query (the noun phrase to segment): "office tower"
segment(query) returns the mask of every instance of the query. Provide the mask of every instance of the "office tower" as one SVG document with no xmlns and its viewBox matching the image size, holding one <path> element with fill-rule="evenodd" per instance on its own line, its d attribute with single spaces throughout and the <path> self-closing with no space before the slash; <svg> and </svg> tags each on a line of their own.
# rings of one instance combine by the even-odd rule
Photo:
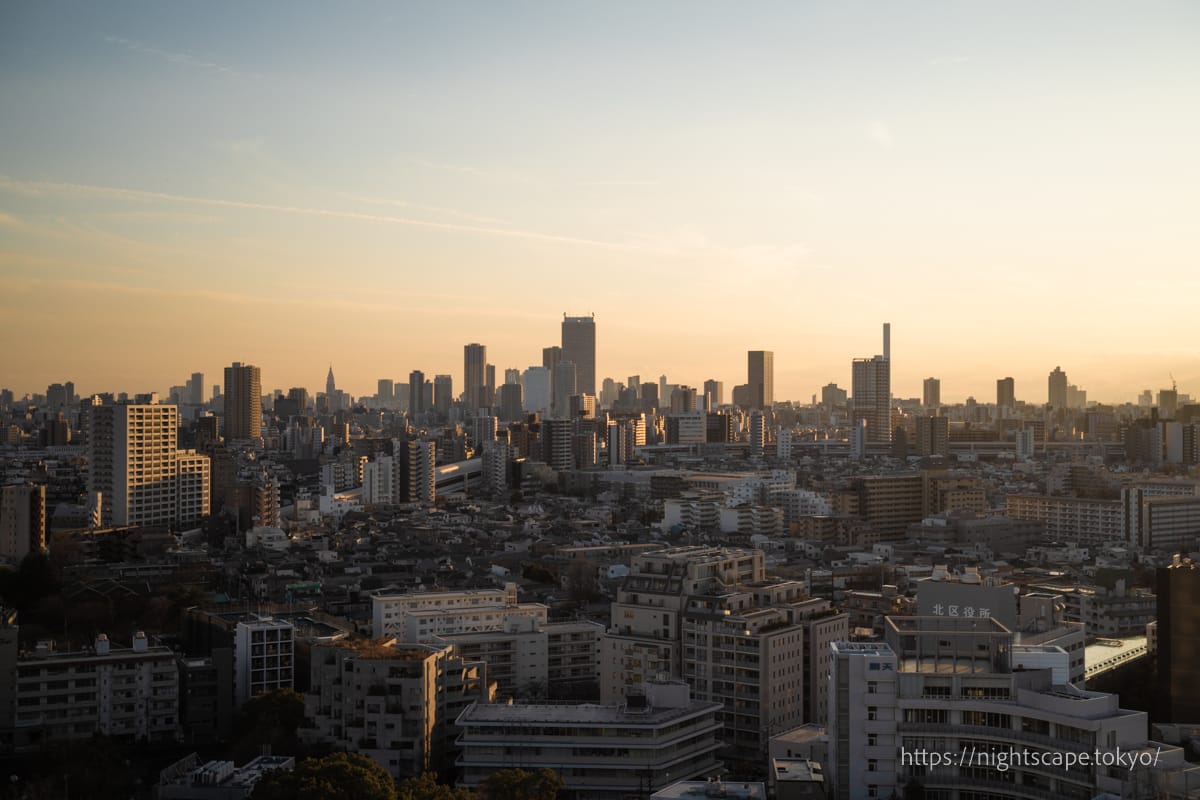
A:
<svg viewBox="0 0 1200 800">
<path fill-rule="evenodd" d="M 1176 555 L 1172 565 L 1157 569 L 1157 676 L 1156 719 L 1161 722 L 1194 723 L 1200 720 L 1200 697 L 1195 690 L 1200 684 L 1200 570 L 1194 562 Z"/>
<path fill-rule="evenodd" d="M 433 407 L 439 418 L 444 419 L 448 418 L 453 401 L 452 375 L 441 374 L 435 376 L 433 383 Z"/>
<path fill-rule="evenodd" d="M 570 361 L 575 364 L 577 393 L 596 396 L 596 335 L 594 315 L 585 317 L 571 317 L 564 314 L 561 331 L 561 357 L 563 361 Z"/>
<path fill-rule="evenodd" d="M 677 414 L 695 411 L 697 408 L 697 393 L 695 389 L 687 386 L 678 386 L 672 391 L 670 399 L 670 413 Z"/>
<path fill-rule="evenodd" d="M 550 402 L 547 408 L 553 408 L 557 400 L 555 396 L 554 379 L 555 372 L 559 364 L 562 360 L 562 348 L 559 346 L 544 347 L 542 352 L 543 362 L 542 366 L 549 371 L 550 379 Z"/>
<path fill-rule="evenodd" d="M 885 322 L 883 325 L 883 358 L 890 362 L 890 323 Z"/>
<path fill-rule="evenodd" d="M 1160 420 L 1174 420 L 1176 417 L 1178 401 L 1178 394 L 1176 388 L 1170 389 L 1161 389 L 1158 394 L 1158 412 Z"/>
<path fill-rule="evenodd" d="M 46 486 L 11 485 L 0 487 L 0 557 L 12 564 L 18 564 L 30 553 L 40 553 L 46 546 Z"/>
<path fill-rule="evenodd" d="M 499 388 L 499 404 L 500 418 L 507 422 L 518 421 L 523 417 L 523 395 L 521 383 L 506 383 Z"/>
<path fill-rule="evenodd" d="M 523 407 L 526 412 L 543 412 L 551 408 L 552 388 L 552 373 L 547 367 L 530 366 L 522 373 Z"/>
<path fill-rule="evenodd" d="M 1058 366 L 1049 374 L 1048 381 L 1048 404 L 1055 410 L 1067 408 L 1067 375 Z"/>
<path fill-rule="evenodd" d="M 642 407 L 644 411 L 658 410 L 660 399 L 658 384 L 649 383 L 645 383 L 640 385 Z"/>
<path fill-rule="evenodd" d="M 230 441 L 257 440 L 261 433 L 261 385 L 260 368 L 235 362 L 231 366 L 224 369 L 224 420 L 225 440 Z"/>
<path fill-rule="evenodd" d="M 336 391 L 336 384 L 332 367 L 330 364 L 327 375 L 325 389 L 326 398 L 333 398 Z"/>
<path fill-rule="evenodd" d="M 521 381 L 521 374 L 520 370 L 513 368 L 506 368 L 504 372 L 504 384 L 519 384 Z"/>
<path fill-rule="evenodd" d="M 1154 405 L 1153 394 L 1150 389 L 1144 389 L 1138 397 L 1138 407 L 1144 409 L 1149 409 Z"/>
<path fill-rule="evenodd" d="M 619 391 L 617 383 L 611 377 L 605 377 L 601 383 L 600 393 L 597 399 L 600 406 L 604 408 L 612 408 L 619 401 Z"/>
<path fill-rule="evenodd" d="M 927 409 L 935 409 L 941 407 L 940 396 L 940 380 L 936 378 L 931 377 L 924 380 L 923 391 L 923 407 Z"/>
<path fill-rule="evenodd" d="M 931 456 L 949 457 L 948 430 L 948 418 L 940 416 L 921 416 L 916 419 L 917 448 L 919 455 L 926 457 Z"/>
<path fill-rule="evenodd" d="M 831 383 L 822 387 L 821 394 L 821 404 L 826 408 L 831 410 L 837 408 L 847 406 L 848 394 L 846 390 L 838 387 L 836 383 Z"/>
<path fill-rule="evenodd" d="M 301 415 L 305 413 L 309 404 L 309 399 L 306 388 L 300 387 L 291 387 L 288 392 L 287 399 L 293 402 L 298 410 L 296 415 Z"/>
<path fill-rule="evenodd" d="M 707 410 L 712 411 L 717 409 L 724 402 L 723 395 L 723 382 L 712 379 L 704 381 L 703 388 L 703 393 L 707 401 Z"/>
<path fill-rule="evenodd" d="M 421 414 L 428 410 L 424 404 L 423 399 L 423 389 L 425 382 L 425 377 L 423 371 L 415 370 L 409 374 L 409 393 L 408 410 L 410 415 L 416 415 Z"/>
<path fill-rule="evenodd" d="M 852 415 L 855 420 L 862 420 L 866 422 L 865 440 L 870 443 L 887 443 L 891 441 L 890 409 L 890 362 L 881 355 L 868 359 L 855 359 L 852 364 Z"/>
<path fill-rule="evenodd" d="M 749 407 L 753 409 L 770 409 L 774 403 L 773 386 L 773 351 L 748 351 L 748 377 L 747 384 L 750 390 L 750 396 Z"/>
<path fill-rule="evenodd" d="M 188 397 L 187 402 L 193 405 L 202 405 L 204 402 L 204 379 L 205 377 L 203 373 L 193 373 L 187 383 Z"/>
<path fill-rule="evenodd" d="M 377 384 L 377 399 L 380 403 L 387 404 L 391 404 L 394 399 L 394 381 L 390 379 L 378 379 Z"/>
<path fill-rule="evenodd" d="M 464 373 L 463 396 L 465 408 L 469 410 L 476 410 L 487 405 L 483 398 L 486 392 L 486 369 L 487 359 L 486 346 L 476 343 L 464 345 Z"/>
<path fill-rule="evenodd" d="M 997 380 L 997 406 L 998 410 L 1011 409 L 1015 408 L 1016 404 L 1015 397 L 1015 380 L 1011 377 L 1006 377 Z"/>
<path fill-rule="evenodd" d="M 481 405 L 489 407 L 493 405 L 495 401 L 496 383 L 496 369 L 494 364 L 487 364 L 485 368 L 485 390 Z"/>
<path fill-rule="evenodd" d="M 119 404 L 91 408 L 89 440 L 89 493 L 101 493 L 102 523 L 106 526 L 169 524 L 177 519 L 177 450 L 178 410 L 176 406 Z"/>
<path fill-rule="evenodd" d="M 48 386 L 46 394 L 46 405 L 51 409 L 65 408 L 68 404 L 67 393 L 66 387 L 60 383 L 55 383 Z"/>
<path fill-rule="evenodd" d="M 570 397 L 578 392 L 576 365 L 572 361 L 562 360 L 555 369 L 552 395 L 553 399 L 553 415 L 558 418 L 566 418 L 569 414 Z"/>
</svg>

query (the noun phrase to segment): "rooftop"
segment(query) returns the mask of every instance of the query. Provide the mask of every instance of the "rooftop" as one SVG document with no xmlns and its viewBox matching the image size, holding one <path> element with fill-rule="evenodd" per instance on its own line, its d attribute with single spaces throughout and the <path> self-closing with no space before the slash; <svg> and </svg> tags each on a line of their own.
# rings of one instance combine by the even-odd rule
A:
<svg viewBox="0 0 1200 800">
<path fill-rule="evenodd" d="M 652 707 L 636 708 L 624 705 L 576 704 L 572 703 L 556 704 L 488 704 L 474 703 L 461 714 L 456 723 L 460 726 L 475 724 L 504 724 L 529 725 L 543 723 L 567 723 L 581 725 L 613 725 L 636 726 L 660 725 L 670 720 L 708 712 L 717 712 L 724 707 L 720 704 L 692 700 L 684 707 Z"/>
</svg>

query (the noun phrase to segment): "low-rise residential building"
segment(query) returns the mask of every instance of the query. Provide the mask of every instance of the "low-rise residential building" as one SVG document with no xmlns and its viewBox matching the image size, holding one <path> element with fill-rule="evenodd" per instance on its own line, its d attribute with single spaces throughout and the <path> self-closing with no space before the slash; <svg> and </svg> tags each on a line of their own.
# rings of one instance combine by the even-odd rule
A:
<svg viewBox="0 0 1200 800">
<path fill-rule="evenodd" d="M 550 768 L 560 775 L 570 796 L 578 800 L 617 800 L 630 796 L 644 796 L 678 781 L 715 775 L 721 766 L 717 759 L 720 704 L 691 700 L 687 685 L 681 682 L 653 682 L 644 686 L 644 694 L 630 694 L 622 704 L 610 705 L 471 704 L 458 718 L 462 753 L 458 761 L 464 786 L 475 788 L 497 770 L 517 767 L 528 770 Z"/>
</svg>

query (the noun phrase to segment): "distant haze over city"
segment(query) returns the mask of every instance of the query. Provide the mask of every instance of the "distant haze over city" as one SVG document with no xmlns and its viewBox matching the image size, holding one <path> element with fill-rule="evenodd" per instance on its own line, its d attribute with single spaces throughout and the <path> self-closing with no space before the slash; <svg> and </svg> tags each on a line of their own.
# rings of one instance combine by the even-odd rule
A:
<svg viewBox="0 0 1200 800">
<path fill-rule="evenodd" d="M 1200 193 L 1200 106 L 1195 102 L 1200 6 L 1059 3 L 843 5 L 784 3 L 745 8 L 718 4 L 303 4 L 103 5 L 84 3 L 7 4 L 0 16 L 0 329 L 0 383 L 23 395 L 71 379 L 81 391 L 163 391 L 197 371 L 213 376 L 234 360 L 261 365 L 264 390 L 321 386 L 329 363 L 349 394 L 372 394 L 377 378 L 403 379 L 413 369 L 462 377 L 462 345 L 480 341 L 498 370 L 541 364 L 541 347 L 558 343 L 562 313 L 597 315 L 596 378 L 744 383 L 746 350 L 775 352 L 775 399 L 808 402 L 824 383 L 850 384 L 850 359 L 879 353 L 879 322 L 893 323 L 892 394 L 919 398 L 924 377 L 940 377 L 943 402 L 994 401 L 996 378 L 1014 376 L 1018 401 L 1046 402 L 1046 374 L 1058 365 L 1097 402 L 1131 402 L 1144 389 L 1200 394 L 1200 355 L 1195 334 Z"/>
</svg>

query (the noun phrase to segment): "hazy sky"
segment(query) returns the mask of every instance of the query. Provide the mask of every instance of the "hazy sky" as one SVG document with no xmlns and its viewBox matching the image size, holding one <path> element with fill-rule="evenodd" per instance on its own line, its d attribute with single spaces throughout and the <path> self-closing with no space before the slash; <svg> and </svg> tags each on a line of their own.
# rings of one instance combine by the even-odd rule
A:
<svg viewBox="0 0 1200 800">
<path fill-rule="evenodd" d="M 214 382 L 234 359 L 262 366 L 264 388 L 322 387 L 328 363 L 351 394 L 374 393 L 375 378 L 450 372 L 461 391 L 463 343 L 482 341 L 498 370 L 540 364 L 542 346 L 557 343 L 562 313 L 597 315 L 598 377 L 667 374 L 671 383 L 744 382 L 748 348 L 775 351 L 776 397 L 806 400 L 829 380 L 848 386 L 851 358 L 879 353 L 880 322 L 892 322 L 895 395 L 918 396 L 922 377 L 940 376 L 944 400 L 994 401 L 995 378 L 1014 375 L 1019 399 L 1045 402 L 1047 373 L 1058 364 L 1095 399 L 1124 400 L 1178 378 L 1180 391 L 1200 394 L 1200 155 L 1200 4 L 1193 2 L 803 2 L 160 3 L 0 3 L 0 384 L 23 394 L 72 378 L 81 392 L 162 390 L 201 370 Z"/>
</svg>

